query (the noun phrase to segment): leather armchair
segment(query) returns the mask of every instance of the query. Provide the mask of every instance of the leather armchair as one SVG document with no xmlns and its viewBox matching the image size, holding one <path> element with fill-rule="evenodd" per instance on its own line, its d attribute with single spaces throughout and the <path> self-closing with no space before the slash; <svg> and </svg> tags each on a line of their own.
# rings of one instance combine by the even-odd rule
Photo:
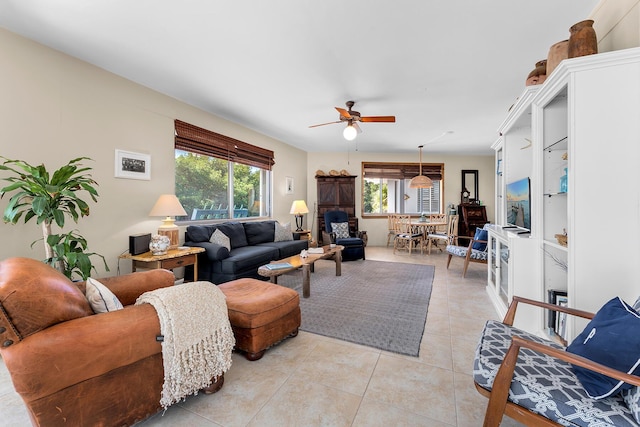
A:
<svg viewBox="0 0 640 427">
<path fill-rule="evenodd" d="M 28 409 L 33 426 L 46 426 L 131 425 L 161 410 L 160 400 L 164 376 L 161 344 L 155 339 L 160 333 L 160 325 L 155 309 L 149 304 L 133 305 L 138 296 L 147 291 L 174 285 L 174 275 L 166 270 L 156 270 L 100 279 L 122 302 L 124 309 L 95 315 L 84 296 L 85 282 L 73 283 L 56 270 L 39 261 L 26 258 L 11 258 L 0 262 L 0 353 L 10 374 L 15 390 L 20 394 Z M 211 390 L 221 387 L 223 378 L 219 378 Z"/>
</svg>

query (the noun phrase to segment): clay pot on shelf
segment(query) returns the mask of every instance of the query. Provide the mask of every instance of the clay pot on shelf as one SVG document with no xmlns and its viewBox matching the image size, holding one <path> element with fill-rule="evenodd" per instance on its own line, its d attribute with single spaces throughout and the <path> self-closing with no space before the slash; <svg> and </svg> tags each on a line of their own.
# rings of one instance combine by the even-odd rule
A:
<svg viewBox="0 0 640 427">
<path fill-rule="evenodd" d="M 535 68 L 528 76 L 525 82 L 526 86 L 541 84 L 545 81 L 546 77 L 546 66 L 547 60 L 546 59 L 537 62 Z"/>
<path fill-rule="evenodd" d="M 572 58 L 594 54 L 598 53 L 597 43 L 597 39 L 595 31 L 592 26 L 594 22 L 593 20 L 584 20 L 573 25 L 570 29 L 570 35 L 568 47 L 568 58 Z"/>
<path fill-rule="evenodd" d="M 546 70 L 546 75 L 549 76 L 558 65 L 561 61 L 568 58 L 568 48 L 569 40 L 567 39 L 556 43 L 550 47 L 547 59 Z"/>
</svg>

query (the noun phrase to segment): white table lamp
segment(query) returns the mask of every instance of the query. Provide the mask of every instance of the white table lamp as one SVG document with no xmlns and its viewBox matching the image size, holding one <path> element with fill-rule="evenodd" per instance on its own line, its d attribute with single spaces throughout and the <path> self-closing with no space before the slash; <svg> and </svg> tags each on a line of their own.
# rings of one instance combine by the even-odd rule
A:
<svg viewBox="0 0 640 427">
<path fill-rule="evenodd" d="M 166 217 L 162 220 L 163 224 L 158 229 L 158 234 L 167 236 L 170 240 L 170 248 L 177 248 L 179 244 L 179 228 L 174 224 L 175 220 L 174 216 L 183 216 L 187 215 L 178 198 L 172 194 L 163 194 L 158 199 L 148 216 Z"/>
</svg>

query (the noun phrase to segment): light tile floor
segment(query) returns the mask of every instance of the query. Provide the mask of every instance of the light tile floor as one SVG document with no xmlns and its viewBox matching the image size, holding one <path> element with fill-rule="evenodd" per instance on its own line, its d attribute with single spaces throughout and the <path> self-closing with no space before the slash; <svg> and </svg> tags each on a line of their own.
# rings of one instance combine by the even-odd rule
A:
<svg viewBox="0 0 640 427">
<path fill-rule="evenodd" d="M 450 268 L 446 269 L 446 255 L 437 251 L 429 255 L 397 253 L 386 247 L 367 247 L 367 259 L 436 265 L 436 269 L 426 324 L 419 357 L 403 356 L 304 332 L 270 349 L 260 361 L 249 362 L 242 355 L 234 353 L 232 367 L 225 375 L 225 384 L 218 394 L 193 396 L 137 425 L 141 427 L 156 426 L 226 426 L 434 426 L 476 427 L 481 425 L 487 400 L 475 391 L 471 375 L 474 350 L 484 322 L 497 316 L 486 292 L 486 265 L 472 264 L 465 279 L 461 278 L 462 264 L 460 259 L 453 259 Z M 14 391 L 8 374 L 0 359 L 0 426 L 29 426 L 30 421 L 20 398 Z M 506 417 L 501 425 L 514 427 L 522 425 Z"/>
</svg>

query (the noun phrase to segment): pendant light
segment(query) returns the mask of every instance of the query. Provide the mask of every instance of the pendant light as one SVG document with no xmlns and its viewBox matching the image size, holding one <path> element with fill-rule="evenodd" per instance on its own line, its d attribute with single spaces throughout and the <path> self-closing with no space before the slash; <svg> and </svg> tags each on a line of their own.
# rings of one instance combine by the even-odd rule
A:
<svg viewBox="0 0 640 427">
<path fill-rule="evenodd" d="M 432 188 L 433 184 L 432 180 L 426 176 L 422 175 L 422 151 L 423 145 L 419 145 L 420 159 L 420 164 L 419 175 L 414 177 L 410 180 L 409 187 L 412 188 Z"/>
</svg>

